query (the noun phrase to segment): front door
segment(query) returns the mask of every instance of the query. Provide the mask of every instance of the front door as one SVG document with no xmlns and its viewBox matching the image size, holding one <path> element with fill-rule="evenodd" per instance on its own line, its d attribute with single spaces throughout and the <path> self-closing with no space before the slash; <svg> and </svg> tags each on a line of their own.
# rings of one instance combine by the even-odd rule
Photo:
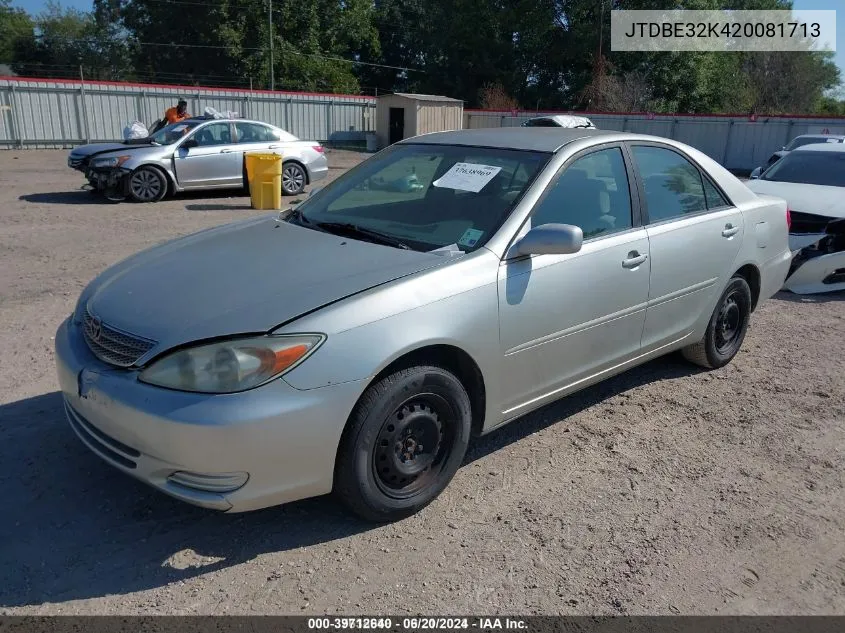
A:
<svg viewBox="0 0 845 633">
<path fill-rule="evenodd" d="M 532 227 L 553 222 L 580 226 L 584 233 L 584 245 L 578 253 L 566 255 L 541 255 L 502 261 L 499 274 L 500 339 L 505 368 L 500 386 L 507 419 L 518 416 L 547 399 L 552 399 L 639 354 L 649 288 L 649 242 L 644 228 L 640 226 L 636 197 L 632 196 L 628 174 L 630 166 L 620 145 L 612 144 L 580 154 L 566 164 L 533 210 L 530 220 Z"/>
<path fill-rule="evenodd" d="M 214 122 L 197 129 L 189 138 L 197 142 L 194 147 L 185 147 L 184 141 L 174 155 L 177 180 L 185 189 L 239 186 L 242 182 L 242 154 L 238 153 L 232 142 L 230 124 L 226 122 Z"/>
<path fill-rule="evenodd" d="M 701 170 L 678 150 L 657 144 L 631 144 L 632 156 L 643 186 L 643 206 L 651 252 L 651 279 L 647 314 L 643 337 L 643 351 L 671 344 L 690 334 L 702 315 L 710 313 L 733 271 L 734 263 L 742 243 L 744 226 L 742 214 Z"/>
<path fill-rule="evenodd" d="M 405 117 L 405 112 L 404 108 L 395 108 L 391 107 L 389 110 L 389 144 L 394 144 L 404 139 Z"/>
</svg>

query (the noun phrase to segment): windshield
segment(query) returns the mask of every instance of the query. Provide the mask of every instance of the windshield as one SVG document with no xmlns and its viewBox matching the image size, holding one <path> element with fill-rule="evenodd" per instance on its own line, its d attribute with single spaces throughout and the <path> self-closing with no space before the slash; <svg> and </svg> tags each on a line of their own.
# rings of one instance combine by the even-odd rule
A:
<svg viewBox="0 0 845 633">
<path fill-rule="evenodd" d="M 161 145 L 169 145 L 175 143 L 181 139 L 191 130 L 197 126 L 200 122 L 181 122 L 168 125 L 150 136 L 151 140 Z"/>
<path fill-rule="evenodd" d="M 840 142 L 840 140 L 838 139 L 822 136 L 817 137 L 798 137 L 792 140 L 786 148 L 786 150 L 790 151 L 805 145 L 823 143 L 829 142 L 834 143 Z"/>
<path fill-rule="evenodd" d="M 444 145 L 402 144 L 393 146 L 360 164 L 304 202 L 289 219 L 308 226 L 331 223 L 336 228 L 340 223 L 377 233 L 414 250 L 429 251 L 443 247 L 468 252 L 482 247 L 505 220 L 514 206 L 552 154 L 525 151 Z"/>
<path fill-rule="evenodd" d="M 845 187 L 845 152 L 819 151 L 802 151 L 792 152 L 776 163 L 761 176 L 761 180 L 780 182 L 800 183 L 831 186 Z"/>
</svg>

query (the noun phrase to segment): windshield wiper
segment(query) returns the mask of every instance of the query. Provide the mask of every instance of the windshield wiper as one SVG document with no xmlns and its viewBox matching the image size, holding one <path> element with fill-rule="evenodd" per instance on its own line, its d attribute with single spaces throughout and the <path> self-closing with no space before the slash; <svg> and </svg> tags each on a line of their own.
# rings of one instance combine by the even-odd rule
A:
<svg viewBox="0 0 845 633">
<path fill-rule="evenodd" d="M 317 222 L 315 226 L 328 232 L 337 233 L 344 233 L 350 235 L 358 235 L 368 238 L 374 242 L 406 250 L 411 250 L 409 246 L 400 240 L 371 229 L 361 227 L 353 223 L 331 222 Z"/>
</svg>

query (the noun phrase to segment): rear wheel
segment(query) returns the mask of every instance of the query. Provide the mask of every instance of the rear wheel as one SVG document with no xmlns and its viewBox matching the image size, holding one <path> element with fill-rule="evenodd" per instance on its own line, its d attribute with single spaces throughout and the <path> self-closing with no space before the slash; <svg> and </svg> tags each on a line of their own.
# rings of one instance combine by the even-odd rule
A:
<svg viewBox="0 0 845 633">
<path fill-rule="evenodd" d="M 739 351 L 748 329 L 752 300 L 751 290 L 746 280 L 739 276 L 732 278 L 720 298 L 712 315 L 704 337 L 701 341 L 682 350 L 684 357 L 691 362 L 709 369 L 715 369 L 727 365 Z"/>
<path fill-rule="evenodd" d="M 167 192 L 167 180 L 165 175 L 157 168 L 150 166 L 142 166 L 135 170 L 129 177 L 129 190 L 133 199 L 139 202 L 157 202 L 164 198 Z"/>
<path fill-rule="evenodd" d="M 370 387 L 364 394 L 353 412 L 342 439 L 336 464 L 334 488 L 337 495 L 354 512 L 366 520 L 384 522 L 397 520 L 416 513 L 436 498 L 449 483 L 463 460 L 470 436 L 471 412 L 469 397 L 459 380 L 445 369 L 431 366 L 419 366 L 397 371 Z"/>
<path fill-rule="evenodd" d="M 297 163 L 291 162 L 283 164 L 282 181 L 282 190 L 284 195 L 297 195 L 302 193 L 307 183 L 307 176 L 303 167 Z"/>
</svg>

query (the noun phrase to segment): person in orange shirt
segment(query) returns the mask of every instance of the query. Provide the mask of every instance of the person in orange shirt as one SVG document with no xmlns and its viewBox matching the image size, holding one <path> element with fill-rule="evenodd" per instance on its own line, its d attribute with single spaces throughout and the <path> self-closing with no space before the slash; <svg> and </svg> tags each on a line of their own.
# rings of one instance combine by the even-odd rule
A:
<svg viewBox="0 0 845 633">
<path fill-rule="evenodd" d="M 172 107 L 166 110 L 165 115 L 165 119 L 168 124 L 177 123 L 186 119 L 190 116 L 187 111 L 187 103 L 184 99 L 180 99 L 175 107 Z"/>
</svg>

